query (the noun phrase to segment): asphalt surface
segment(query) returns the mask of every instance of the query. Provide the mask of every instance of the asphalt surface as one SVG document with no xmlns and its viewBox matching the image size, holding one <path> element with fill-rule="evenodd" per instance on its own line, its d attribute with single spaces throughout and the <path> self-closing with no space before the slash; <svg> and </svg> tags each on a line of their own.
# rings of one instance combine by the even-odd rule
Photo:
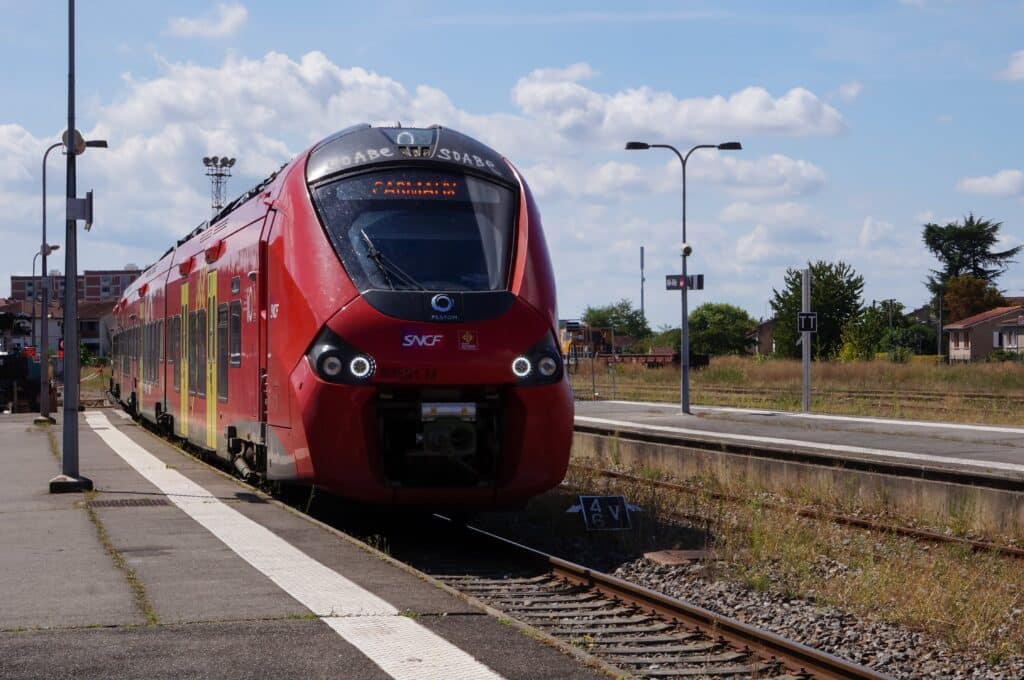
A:
<svg viewBox="0 0 1024 680">
<path fill-rule="evenodd" d="M 576 402 L 577 425 L 599 426 L 605 421 L 634 424 L 640 432 L 646 427 L 662 436 L 672 436 L 672 429 L 700 431 L 696 434 L 678 433 L 679 437 L 705 436 L 711 438 L 736 435 L 767 439 L 796 440 L 821 453 L 831 452 L 836 457 L 871 457 L 884 460 L 910 462 L 920 467 L 969 470 L 1024 480 L 1024 429 L 995 426 L 943 424 L 850 417 L 836 417 L 813 414 L 809 416 L 772 411 L 702 407 L 693 407 L 693 415 L 680 414 L 678 405 L 612 401 Z M 839 449 L 864 448 L 862 452 Z"/>
<path fill-rule="evenodd" d="M 167 498 L 80 420 L 80 471 L 95 483 L 96 494 L 48 494 L 48 481 L 60 470 L 47 429 L 34 426 L 30 415 L 0 416 L 0 624 L 0 677 L 5 678 L 215 678 L 278 677 L 385 678 L 392 677 L 347 639 Z M 603 678 L 563 652 L 533 640 L 478 609 L 291 510 L 267 499 L 176 449 L 108 409 L 104 411 L 112 426 L 162 462 L 306 555 L 386 601 L 404 615 L 506 678 Z M 53 428 L 54 441 L 60 442 L 59 426 Z"/>
</svg>

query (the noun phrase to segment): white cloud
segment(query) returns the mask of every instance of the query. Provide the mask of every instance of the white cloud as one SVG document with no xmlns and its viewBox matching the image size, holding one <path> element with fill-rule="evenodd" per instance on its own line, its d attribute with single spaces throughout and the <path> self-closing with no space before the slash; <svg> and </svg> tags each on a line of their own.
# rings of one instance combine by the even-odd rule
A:
<svg viewBox="0 0 1024 680">
<path fill-rule="evenodd" d="M 952 115 L 946 114 L 937 116 L 937 122 L 944 124 L 951 124 L 954 119 Z"/>
<path fill-rule="evenodd" d="M 744 201 L 728 204 L 720 213 L 720 219 L 725 222 L 756 222 L 773 225 L 793 225 L 806 222 L 810 216 L 810 209 L 806 204 L 793 202 L 766 204 L 756 204 Z"/>
<path fill-rule="evenodd" d="M 868 216 L 865 218 L 858 236 L 858 242 L 862 247 L 866 248 L 883 243 L 891 242 L 894 235 L 894 229 L 891 223 Z"/>
<path fill-rule="evenodd" d="M 752 160 L 718 154 L 702 159 L 701 163 L 688 164 L 688 178 L 706 181 L 722 185 L 735 197 L 751 200 L 762 200 L 772 198 L 808 195 L 821 189 L 827 182 L 827 176 L 823 170 L 809 161 L 793 159 L 781 154 L 776 154 Z"/>
<path fill-rule="evenodd" d="M 654 194 L 675 194 L 681 191 L 680 165 L 677 159 L 673 158 L 663 165 L 651 167 L 616 161 L 607 161 L 598 165 L 584 162 L 548 161 L 525 167 L 524 174 L 538 196 L 549 198 L 571 197 L 584 198 L 601 202 L 618 202 L 633 197 L 648 197 Z M 752 199 L 759 199 L 805 195 L 815 192 L 827 182 L 826 174 L 814 164 L 777 154 L 755 159 L 737 159 L 716 154 L 708 154 L 698 162 L 692 159 L 688 166 L 688 189 L 701 182 L 720 187 L 734 196 Z M 794 212 L 794 204 L 784 204 L 780 210 Z"/>
<path fill-rule="evenodd" d="M 518 13 L 514 14 L 482 14 L 439 17 L 430 22 L 437 25 L 481 25 L 485 26 L 536 25 L 627 23 L 653 23 L 686 21 L 708 19 L 725 18 L 730 15 L 723 12 L 700 10 L 684 10 L 680 11 L 646 12 L 609 12 L 583 11 L 543 14 Z"/>
<path fill-rule="evenodd" d="M 957 189 L 964 193 L 987 195 L 999 197 L 1007 197 L 1024 194 L 1024 173 L 1019 170 L 1011 170 L 1005 169 L 989 176 L 968 177 L 960 180 L 957 184 Z"/>
<path fill-rule="evenodd" d="M 175 37 L 194 38 L 220 38 L 232 35 L 238 31 L 246 22 L 248 15 L 247 9 L 239 3 L 229 4 L 217 3 L 215 16 L 197 17 L 173 17 L 169 19 L 167 33 Z"/>
<path fill-rule="evenodd" d="M 781 263 L 794 259 L 794 250 L 790 247 L 785 245 L 772 235 L 764 225 L 758 224 L 752 231 L 742 236 L 737 240 L 735 248 L 735 257 L 738 262 L 745 264 L 756 264 Z"/>
<path fill-rule="evenodd" d="M 646 130 L 678 143 L 677 120 L 694 120 L 725 140 L 750 113 L 740 96 L 681 99 L 662 92 L 656 96 L 681 118 L 662 122 L 624 122 L 620 100 L 633 90 L 609 94 L 588 86 L 598 75 L 586 63 L 533 72 L 530 87 L 550 87 L 543 99 L 528 99 L 508 110 L 468 110 L 435 87 L 404 83 L 364 68 L 339 66 L 317 51 L 296 58 L 273 52 L 255 58 L 232 56 L 217 64 L 161 61 L 154 77 L 124 76 L 116 97 L 89 105 L 96 124 L 85 136 L 110 139 L 110 150 L 89 150 L 79 161 L 79 189 L 96 189 L 96 227 L 78 239 L 82 267 L 119 267 L 132 260 L 144 267 L 209 214 L 209 184 L 199 160 L 206 154 L 238 156 L 227 194 L 236 196 L 312 142 L 347 125 L 363 121 L 439 123 L 465 132 L 509 155 L 538 194 L 559 282 L 563 312 L 577 314 L 584 304 L 618 299 L 632 290 L 640 244 L 646 245 L 649 283 L 678 267 L 680 173 L 678 159 L 666 151 L 624 152 L 621 142 Z M 812 162 L 781 155 L 759 156 L 709 150 L 695 153 L 687 170 L 692 200 L 688 227 L 698 245 L 693 265 L 719 281 L 743 281 L 736 273 L 754 268 L 759 276 L 774 277 L 777 263 L 798 261 L 788 248 L 819 235 L 784 228 L 800 225 L 798 197 L 812 194 L 828 182 L 824 171 Z M 60 130 L 31 132 L 18 125 L 0 125 L 0 244 L 0 272 L 27 273 L 38 240 L 39 164 L 43 150 Z M 770 97 L 762 90 L 761 100 L 773 122 L 743 128 L 801 135 L 842 121 L 811 93 Z M 724 204 L 722 195 L 761 214 L 749 220 L 726 224 L 707 217 Z M 51 159 L 50 224 L 63 221 L 56 160 Z M 744 261 L 736 259 L 737 240 L 757 224 L 773 231 L 764 244 L 749 236 Z M 723 122 L 715 122 L 713 107 L 723 106 Z M 649 300 L 665 298 L 648 285 Z M 55 229 L 50 240 L 59 244 L 63 229 Z M 0 295 L 10 280 L 0 280 Z"/>
<path fill-rule="evenodd" d="M 839 87 L 838 94 L 839 98 L 847 102 L 851 102 L 857 99 L 863 90 L 863 86 L 860 82 L 854 81 L 842 85 Z"/>
<path fill-rule="evenodd" d="M 610 94 L 599 93 L 580 83 L 596 75 L 587 64 L 577 64 L 565 69 L 538 69 L 521 79 L 513 89 L 513 100 L 524 113 L 570 137 L 594 139 L 617 144 L 630 137 L 677 140 L 682 133 L 686 140 L 772 134 L 799 136 L 838 134 L 843 128 L 842 118 L 838 111 L 804 88 L 794 88 L 777 98 L 761 87 L 749 87 L 725 97 L 679 99 L 672 94 L 644 87 L 627 89 Z"/>
<path fill-rule="evenodd" d="M 1020 80 L 1024 79 L 1024 50 L 1019 50 L 1011 55 L 1010 63 L 1004 70 L 1000 72 L 999 77 L 1008 80 Z"/>
</svg>

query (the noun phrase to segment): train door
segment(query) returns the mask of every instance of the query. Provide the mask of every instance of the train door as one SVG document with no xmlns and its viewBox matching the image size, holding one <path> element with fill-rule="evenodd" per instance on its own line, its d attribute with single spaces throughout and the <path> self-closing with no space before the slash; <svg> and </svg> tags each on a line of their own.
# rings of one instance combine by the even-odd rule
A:
<svg viewBox="0 0 1024 680">
<path fill-rule="evenodd" d="M 178 428 L 178 437 L 187 438 L 189 433 L 189 395 L 190 391 L 189 370 L 189 340 L 188 335 L 189 327 L 189 284 L 187 278 L 181 282 L 180 303 L 180 321 L 178 325 L 179 334 L 177 371 L 179 371 L 179 411 L 177 420 Z"/>
<path fill-rule="evenodd" d="M 207 291 L 208 280 L 207 271 L 197 270 L 194 274 L 190 274 L 188 285 L 188 335 L 187 339 L 188 365 L 188 437 L 196 445 L 205 447 L 207 442 L 207 359 Z"/>
<path fill-rule="evenodd" d="M 203 359 L 205 368 L 206 393 L 206 415 L 205 446 L 210 449 L 217 449 L 217 412 L 218 398 L 217 343 L 218 337 L 217 330 L 218 324 L 217 295 L 217 271 L 211 271 L 207 273 L 206 320 L 206 355 Z"/>
<path fill-rule="evenodd" d="M 280 266 L 284 256 L 283 235 L 274 230 L 277 212 L 271 209 L 266 217 L 261 246 L 261 258 L 263 262 L 264 281 L 260 287 L 261 297 L 261 317 L 263 328 L 261 335 L 261 361 L 264 367 L 263 376 L 263 391 L 265 422 L 269 425 L 290 428 L 289 371 L 279 357 L 284 355 L 283 348 L 288 341 L 287 308 L 283 293 L 286 289 L 282 280 L 283 273 Z"/>
</svg>

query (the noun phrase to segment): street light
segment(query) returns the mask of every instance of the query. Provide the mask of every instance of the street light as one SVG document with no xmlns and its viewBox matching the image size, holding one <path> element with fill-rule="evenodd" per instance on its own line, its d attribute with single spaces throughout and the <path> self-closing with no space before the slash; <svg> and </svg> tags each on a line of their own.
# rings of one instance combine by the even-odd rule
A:
<svg viewBox="0 0 1024 680">
<path fill-rule="evenodd" d="M 55 250 L 59 249 L 59 245 L 48 246 L 45 242 L 41 249 L 34 254 L 32 266 L 32 280 L 35 285 L 35 270 L 37 258 L 41 255 L 45 256 L 50 254 Z M 32 346 L 36 347 L 35 319 L 36 299 L 40 295 L 40 291 L 34 291 L 32 303 Z M 42 316 L 45 321 L 45 315 L 46 309 L 44 307 Z"/>
<path fill-rule="evenodd" d="M 40 421 L 52 422 L 50 415 L 49 390 L 49 362 L 48 351 L 49 337 L 47 319 L 49 306 L 50 280 L 48 274 L 46 257 L 60 246 L 47 246 L 47 182 L 46 178 L 48 154 L 56 148 L 66 146 L 66 142 L 73 142 L 75 155 L 79 155 L 89 148 L 108 148 L 108 142 L 104 140 L 84 140 L 76 129 L 70 139 L 65 131 L 62 141 L 50 145 L 44 153 L 42 165 L 42 244 L 40 250 L 42 256 L 41 279 L 42 287 L 40 348 L 41 352 L 40 388 Z M 77 281 L 77 270 L 74 274 Z"/>
<path fill-rule="evenodd" d="M 107 148 L 107 142 L 95 139 L 90 143 L 83 140 L 75 125 L 75 0 L 68 0 L 68 121 L 63 141 L 67 150 L 66 157 L 65 275 L 64 336 L 68 351 L 65 358 L 61 464 L 61 474 L 49 481 L 50 493 L 77 492 L 93 490 L 92 481 L 79 475 L 79 382 L 80 378 L 77 301 L 77 221 L 84 218 L 88 229 L 92 221 L 92 197 L 90 191 L 85 199 L 77 198 L 77 178 L 76 157 L 90 147 Z"/>
<path fill-rule="evenodd" d="M 687 297 L 687 257 L 690 253 L 686 236 L 686 164 L 691 154 L 698 149 L 741 150 L 743 146 L 738 142 L 726 142 L 715 145 L 704 144 L 694 146 L 684 155 L 671 145 L 663 144 L 653 144 L 637 141 L 630 141 L 625 144 L 625 150 L 645 150 L 653 148 L 667 148 L 674 152 L 680 160 L 682 168 L 682 233 L 681 254 L 683 285 L 681 289 L 681 338 L 680 349 L 681 371 L 680 401 L 682 414 L 690 414 L 689 375 L 689 339 Z"/>
</svg>

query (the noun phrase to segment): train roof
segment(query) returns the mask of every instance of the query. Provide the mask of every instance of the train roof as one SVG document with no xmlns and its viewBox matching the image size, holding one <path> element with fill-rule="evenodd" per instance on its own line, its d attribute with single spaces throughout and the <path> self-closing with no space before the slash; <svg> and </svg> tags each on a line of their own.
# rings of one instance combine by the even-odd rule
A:
<svg viewBox="0 0 1024 680">
<path fill-rule="evenodd" d="M 366 166 L 392 162 L 406 162 L 410 159 L 430 160 L 458 166 L 494 176 L 512 184 L 515 180 L 511 168 L 501 155 L 482 143 L 457 131 L 436 125 L 424 128 L 394 127 L 374 127 L 364 124 L 347 128 L 321 141 L 312 148 L 306 166 L 306 180 L 313 183 L 333 175 Z"/>
<path fill-rule="evenodd" d="M 306 181 L 313 183 L 337 174 L 365 166 L 418 159 L 444 163 L 490 175 L 513 184 L 516 180 L 510 167 L 501 155 L 482 143 L 458 131 L 437 125 L 427 127 L 375 126 L 365 123 L 348 127 L 326 137 L 310 147 L 306 164 Z M 166 250 L 157 261 L 145 269 L 129 289 L 133 289 L 164 268 L 161 264 L 169 265 L 179 248 L 220 223 L 240 207 L 266 190 L 288 166 L 307 155 L 305 151 L 281 166 L 265 178 L 232 200 L 208 220 L 202 222 Z"/>
</svg>

